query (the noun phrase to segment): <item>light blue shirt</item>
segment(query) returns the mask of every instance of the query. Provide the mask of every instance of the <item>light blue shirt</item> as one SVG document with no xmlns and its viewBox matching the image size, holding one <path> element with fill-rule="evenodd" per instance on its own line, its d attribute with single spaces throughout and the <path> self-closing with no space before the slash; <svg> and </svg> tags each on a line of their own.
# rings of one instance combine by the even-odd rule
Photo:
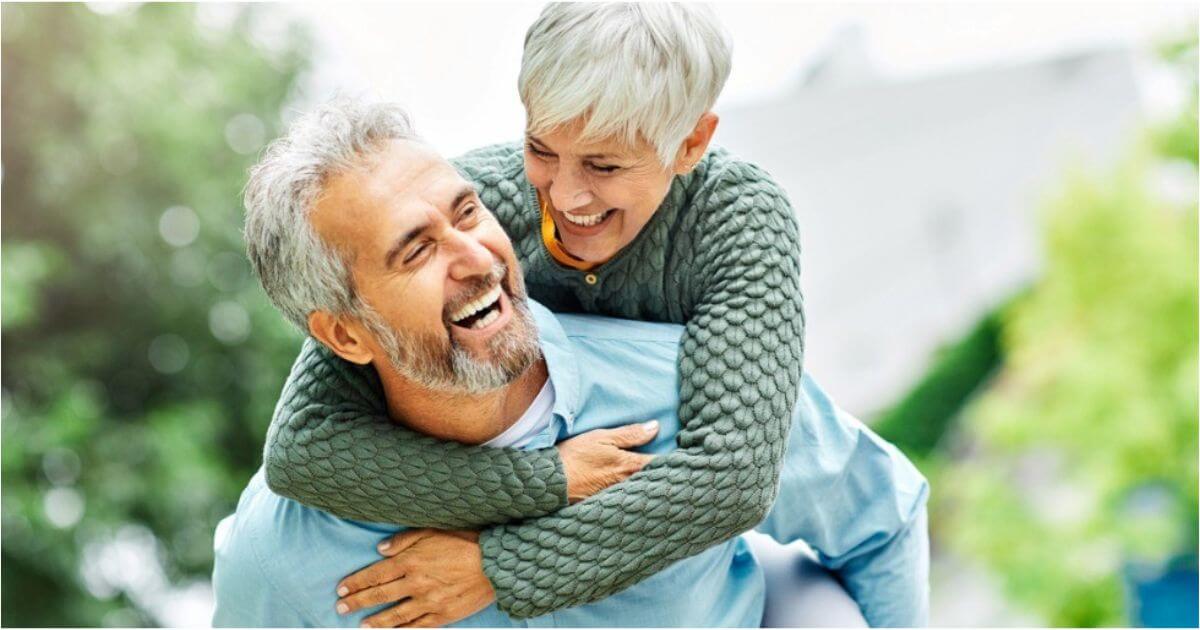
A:
<svg viewBox="0 0 1200 630">
<path fill-rule="evenodd" d="M 757 529 L 784 543 L 804 539 L 816 552 L 821 563 L 837 573 L 871 625 L 916 626 L 928 623 L 928 542 L 924 516 L 928 483 L 904 456 L 834 404 L 807 375 L 802 381 L 775 507 Z M 215 626 L 355 626 L 382 607 L 343 616 L 334 612 L 338 580 L 380 559 L 374 545 L 403 526 L 349 521 L 271 493 L 260 469 L 243 493 L 235 514 L 220 523 L 215 537 Z M 586 431 L 651 419 L 661 422 L 658 437 L 643 451 L 661 453 L 673 450 L 679 426 L 677 356 L 682 326 L 579 315 L 555 314 L 531 302 L 555 397 L 552 423 L 522 448 L 541 448 Z M 513 620 L 492 605 L 455 625 L 505 627 L 580 626 L 760 626 L 763 610 L 763 573 L 745 541 L 739 537 L 676 563 L 629 588 L 600 601 L 525 620 Z"/>
</svg>

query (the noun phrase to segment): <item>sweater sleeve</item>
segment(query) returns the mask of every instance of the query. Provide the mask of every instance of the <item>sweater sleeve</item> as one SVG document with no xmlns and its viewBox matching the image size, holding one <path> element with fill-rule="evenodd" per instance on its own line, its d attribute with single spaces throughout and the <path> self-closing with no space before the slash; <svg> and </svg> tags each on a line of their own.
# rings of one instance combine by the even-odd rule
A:
<svg viewBox="0 0 1200 630">
<path fill-rule="evenodd" d="M 290 373 L 268 431 L 263 461 L 268 484 L 275 493 L 350 519 L 401 524 L 413 527 L 474 528 L 547 514 L 567 504 L 566 479 L 555 448 L 527 451 L 464 445 L 419 434 L 389 421 L 377 375 L 370 369 L 343 362 L 316 341 L 308 337 Z"/>
<path fill-rule="evenodd" d="M 683 337 L 680 356 L 681 408 L 677 450 L 654 459 L 647 467 L 624 482 L 546 517 L 498 526 L 482 533 L 484 569 L 495 588 L 500 610 L 522 619 L 595 601 L 622 590 L 677 561 L 699 553 L 752 527 L 762 520 L 773 504 L 801 375 L 804 323 L 799 277 L 798 227 L 787 197 L 760 169 L 740 162 L 718 180 L 702 209 L 695 209 L 689 233 L 705 235 L 696 243 L 694 261 L 687 272 L 696 297 Z"/>
</svg>

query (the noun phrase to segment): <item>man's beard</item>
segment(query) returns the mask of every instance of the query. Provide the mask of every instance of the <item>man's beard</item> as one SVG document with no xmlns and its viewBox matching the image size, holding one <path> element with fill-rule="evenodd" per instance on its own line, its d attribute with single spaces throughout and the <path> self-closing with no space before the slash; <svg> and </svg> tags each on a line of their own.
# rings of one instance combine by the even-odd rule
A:
<svg viewBox="0 0 1200 630">
<path fill-rule="evenodd" d="M 456 342 L 447 319 L 443 319 L 449 344 L 436 334 L 410 334 L 394 330 L 385 323 L 380 315 L 367 305 L 362 305 L 359 316 L 386 352 L 391 366 L 405 378 L 429 389 L 460 394 L 481 394 L 506 386 L 523 373 L 541 357 L 536 326 L 526 301 L 523 286 L 508 286 L 506 265 L 497 262 L 487 277 L 481 279 L 464 292 L 465 299 L 455 301 L 464 303 L 478 296 L 500 282 L 509 295 L 512 317 L 507 325 L 487 342 L 490 359 L 479 360 Z"/>
</svg>

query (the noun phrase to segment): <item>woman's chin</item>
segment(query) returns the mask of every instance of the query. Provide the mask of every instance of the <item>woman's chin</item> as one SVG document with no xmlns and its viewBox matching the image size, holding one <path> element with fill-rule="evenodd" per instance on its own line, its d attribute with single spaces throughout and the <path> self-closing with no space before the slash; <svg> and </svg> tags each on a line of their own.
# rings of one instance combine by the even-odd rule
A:
<svg viewBox="0 0 1200 630">
<path fill-rule="evenodd" d="M 562 239 L 563 248 L 572 256 L 587 263 L 598 264 L 605 262 L 614 256 L 620 249 L 616 239 L 610 239 L 603 234 L 592 237 L 584 238 L 575 238 L 567 237 Z"/>
</svg>

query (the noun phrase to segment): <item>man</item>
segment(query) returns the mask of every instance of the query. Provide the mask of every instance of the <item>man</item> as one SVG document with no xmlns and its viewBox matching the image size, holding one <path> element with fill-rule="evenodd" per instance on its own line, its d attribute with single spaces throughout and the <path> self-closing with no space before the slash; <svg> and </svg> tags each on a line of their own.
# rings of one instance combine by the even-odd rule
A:
<svg viewBox="0 0 1200 630">
<path fill-rule="evenodd" d="M 391 106 L 339 102 L 304 117 L 268 153 L 248 191 L 247 232 L 263 239 L 251 245 L 252 259 L 274 304 L 324 346 L 329 370 L 346 362 L 375 368 L 391 418 L 421 433 L 471 444 L 539 449 L 587 431 L 622 426 L 632 417 L 661 419 L 657 437 L 646 449 L 656 454 L 671 450 L 678 430 L 677 360 L 680 326 L 551 313 L 525 297 L 519 265 L 503 230 L 452 166 L 416 139 L 403 114 Z M 921 625 L 927 616 L 927 536 L 924 523 L 925 481 L 901 455 L 839 409 L 806 377 L 796 411 L 805 429 L 792 432 L 776 506 L 758 529 L 785 543 L 802 538 L 814 547 L 824 565 L 836 571 L 869 620 L 878 625 Z M 402 527 L 343 520 L 274 495 L 264 485 L 261 471 L 243 494 L 236 515 L 218 528 L 215 625 L 260 626 L 356 625 L 378 609 L 338 610 L 340 578 L 378 560 L 374 545 Z M 739 537 L 667 567 L 633 587 L 602 600 L 528 620 L 528 625 L 758 626 L 763 616 L 762 571 L 745 541 Z M 480 566 L 468 564 L 438 578 L 454 587 L 453 596 L 480 611 L 455 625 L 522 626 L 496 609 Z M 453 619 L 421 611 L 412 597 L 371 621 L 439 626 Z M 293 181 L 288 169 L 321 174 L 315 187 L 271 187 L 270 181 Z M 310 151 L 314 137 L 338 145 Z M 272 274 L 292 274 L 287 283 Z"/>
</svg>

